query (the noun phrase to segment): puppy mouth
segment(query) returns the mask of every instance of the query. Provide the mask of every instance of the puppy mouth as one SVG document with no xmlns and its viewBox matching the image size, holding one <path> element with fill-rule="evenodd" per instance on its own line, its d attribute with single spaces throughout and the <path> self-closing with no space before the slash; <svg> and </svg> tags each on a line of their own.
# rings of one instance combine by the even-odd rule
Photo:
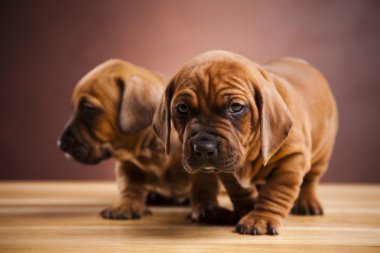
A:
<svg viewBox="0 0 380 253">
<path fill-rule="evenodd" d="M 93 157 L 89 152 L 87 156 L 82 158 L 76 157 L 75 153 L 73 154 L 71 154 L 67 152 L 64 153 L 65 156 L 69 161 L 76 162 L 84 164 L 93 165 L 100 163 L 102 161 L 112 157 L 113 153 L 112 150 L 107 149 L 103 150 L 102 155 L 98 157 Z"/>
<path fill-rule="evenodd" d="M 104 159 L 101 158 L 93 159 L 82 159 L 74 158 L 76 157 L 68 153 L 64 153 L 65 157 L 70 161 L 72 162 L 76 162 L 84 164 L 91 164 L 89 165 L 97 164 Z"/>
<path fill-rule="evenodd" d="M 70 154 L 66 152 L 65 151 L 64 155 L 68 160 L 73 162 L 76 161 L 74 157 Z"/>
<path fill-rule="evenodd" d="M 220 170 L 214 167 L 208 166 L 210 167 L 203 167 L 199 170 L 205 173 L 219 173 L 220 171 Z"/>
<path fill-rule="evenodd" d="M 184 168 L 188 173 L 193 174 L 199 171 L 200 171 L 204 173 L 232 173 L 236 172 L 239 166 L 237 166 L 236 161 L 235 159 L 230 161 L 227 161 L 216 164 L 207 162 L 205 163 L 198 164 L 194 164 L 194 159 L 188 158 L 183 157 L 182 162 Z"/>
</svg>

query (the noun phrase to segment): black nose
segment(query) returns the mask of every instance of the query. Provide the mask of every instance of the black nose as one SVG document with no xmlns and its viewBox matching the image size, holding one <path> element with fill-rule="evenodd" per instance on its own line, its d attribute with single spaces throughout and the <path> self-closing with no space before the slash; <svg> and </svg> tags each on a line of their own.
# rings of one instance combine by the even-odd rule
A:
<svg viewBox="0 0 380 253">
<path fill-rule="evenodd" d="M 195 142 L 193 145 L 193 149 L 195 153 L 196 154 L 203 157 L 208 157 L 213 156 L 216 152 L 216 144 L 214 141 L 210 140 L 202 140 Z"/>
<path fill-rule="evenodd" d="M 63 152 L 67 152 L 73 149 L 76 145 L 76 141 L 70 131 L 66 130 L 62 135 L 58 141 L 57 144 L 58 148 L 62 150 Z"/>
<path fill-rule="evenodd" d="M 58 148 L 62 150 L 63 152 L 67 152 L 69 149 L 69 148 L 73 142 L 72 138 L 71 137 L 63 136 L 62 138 L 58 140 L 57 144 Z"/>
</svg>

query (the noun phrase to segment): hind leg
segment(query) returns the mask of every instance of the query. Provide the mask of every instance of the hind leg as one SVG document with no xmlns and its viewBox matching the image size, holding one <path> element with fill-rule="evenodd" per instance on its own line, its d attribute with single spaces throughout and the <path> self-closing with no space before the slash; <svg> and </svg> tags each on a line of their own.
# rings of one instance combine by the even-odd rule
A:
<svg viewBox="0 0 380 253">
<path fill-rule="evenodd" d="M 323 215 L 323 209 L 317 196 L 317 186 L 321 177 L 327 169 L 329 157 L 331 156 L 327 155 L 326 159 L 322 159 L 312 165 L 311 170 L 305 175 L 300 191 L 299 195 L 291 211 L 292 214 L 301 215 Z"/>
</svg>

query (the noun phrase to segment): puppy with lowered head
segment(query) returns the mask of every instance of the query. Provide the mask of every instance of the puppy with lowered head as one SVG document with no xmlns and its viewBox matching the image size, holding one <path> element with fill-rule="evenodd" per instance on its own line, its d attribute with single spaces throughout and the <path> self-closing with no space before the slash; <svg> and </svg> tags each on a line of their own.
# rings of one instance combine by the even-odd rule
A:
<svg viewBox="0 0 380 253">
<path fill-rule="evenodd" d="M 230 196 L 236 214 L 240 217 L 235 230 L 242 234 L 277 234 L 282 225 L 284 219 L 291 209 L 293 213 L 304 215 L 320 215 L 324 212 L 316 195 L 316 188 L 319 180 L 326 171 L 332 152 L 338 125 L 336 104 L 326 80 L 318 70 L 303 60 L 291 58 L 283 58 L 261 66 L 239 55 L 223 51 L 212 51 L 200 55 L 189 62 L 175 75 L 166 90 L 153 122 L 155 130 L 169 150 L 171 121 L 178 133 L 183 146 L 183 164 L 186 171 L 194 174 L 194 185 L 198 185 L 198 191 L 192 191 L 193 216 L 201 221 L 206 217 L 197 215 L 208 209 L 207 215 L 213 215 L 213 210 L 220 210 L 216 199 L 217 175 L 221 179 Z"/>
<path fill-rule="evenodd" d="M 166 156 L 163 146 L 151 127 L 152 118 L 167 83 L 163 77 L 155 73 L 121 60 L 112 59 L 101 64 L 92 70 L 82 78 L 76 86 L 72 96 L 72 106 L 73 112 L 59 140 L 58 145 L 68 158 L 87 164 L 95 164 L 112 157 L 116 159 L 116 176 L 120 193 L 119 200 L 112 206 L 100 212 L 104 218 L 115 219 L 135 219 L 149 213 L 146 203 L 148 192 L 154 192 L 168 198 L 172 198 L 179 202 L 187 198 L 190 185 L 189 176 L 182 170 L 180 152 L 173 152 L 171 156 Z M 173 137 L 172 143 L 177 143 L 176 138 Z"/>
</svg>

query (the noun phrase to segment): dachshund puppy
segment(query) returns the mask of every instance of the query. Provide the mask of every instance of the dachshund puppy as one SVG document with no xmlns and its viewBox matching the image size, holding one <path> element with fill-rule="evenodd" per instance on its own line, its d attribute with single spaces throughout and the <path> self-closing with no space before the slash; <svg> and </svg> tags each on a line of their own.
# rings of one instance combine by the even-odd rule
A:
<svg viewBox="0 0 380 253">
<path fill-rule="evenodd" d="M 212 51 L 200 55 L 189 62 L 176 74 L 168 86 L 154 117 L 153 123 L 156 132 L 164 142 L 168 153 L 170 146 L 170 129 L 172 121 L 183 145 L 183 168 L 190 173 L 195 173 L 194 184 L 198 188 L 191 191 L 194 217 L 203 210 L 219 210 L 216 198 L 217 176 L 221 179 L 230 196 L 235 211 L 240 219 L 237 224 L 236 231 L 242 234 L 277 234 L 282 225 L 284 219 L 291 209 L 293 213 L 304 215 L 320 215 L 324 212 L 316 195 L 316 189 L 318 182 L 327 169 L 332 152 L 338 125 L 336 104 L 327 82 L 318 70 L 303 60 L 291 58 L 282 58 L 261 66 L 239 55 L 223 51 Z"/>
<path fill-rule="evenodd" d="M 92 70 L 81 79 L 73 92 L 72 101 L 73 112 L 58 142 L 58 146 L 70 159 L 87 164 L 95 164 L 112 157 L 116 159 L 116 176 L 120 193 L 120 197 L 117 203 L 101 212 L 102 217 L 110 219 L 136 219 L 150 212 L 146 205 L 148 193 L 152 192 L 151 196 L 162 196 L 173 200 L 177 203 L 181 203 L 187 198 L 190 187 L 189 176 L 182 169 L 180 152 L 173 152 L 171 156 L 166 156 L 164 148 L 151 126 L 153 115 L 159 103 L 160 98 L 166 86 L 166 80 L 159 75 L 145 69 L 120 60 L 112 59 L 101 64 Z M 174 135 L 171 142 L 180 149 L 180 144 Z"/>
</svg>

